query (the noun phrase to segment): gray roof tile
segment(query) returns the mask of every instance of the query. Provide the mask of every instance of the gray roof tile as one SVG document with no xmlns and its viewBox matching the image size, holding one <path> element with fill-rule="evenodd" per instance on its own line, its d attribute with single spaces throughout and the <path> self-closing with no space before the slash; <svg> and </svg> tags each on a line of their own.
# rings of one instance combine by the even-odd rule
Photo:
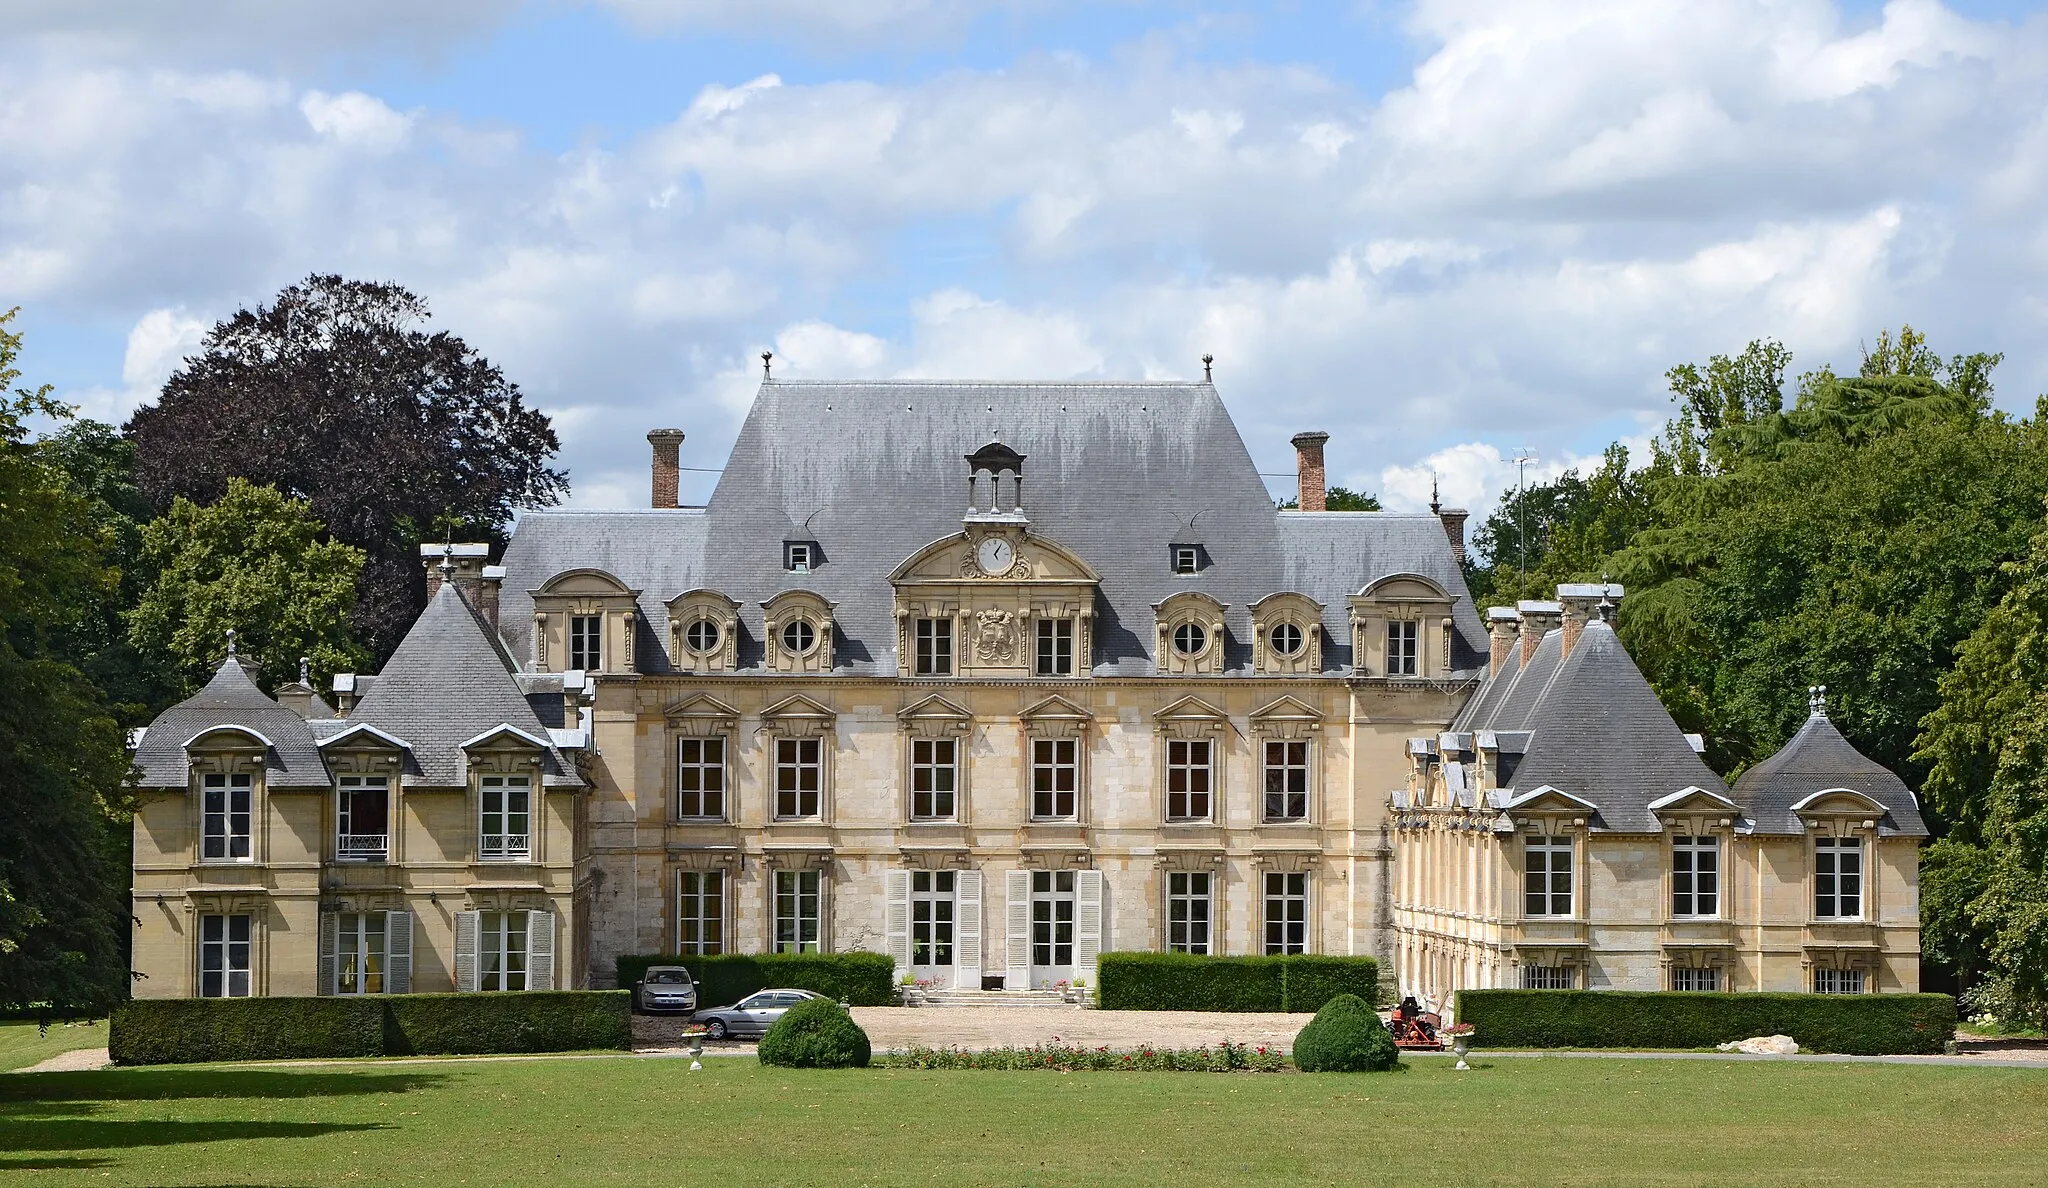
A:
<svg viewBox="0 0 2048 1188">
<path fill-rule="evenodd" d="M 1929 832 L 1920 812 L 1917 799 L 1897 775 L 1856 750 L 1826 716 L 1812 714 L 1780 751 L 1743 773 L 1734 784 L 1734 795 L 1755 818 L 1757 833 L 1799 833 L 1804 830 L 1792 806 L 1815 793 L 1844 787 L 1871 797 L 1890 810 L 1886 828 L 1901 835 L 1925 837 Z"/>
<path fill-rule="evenodd" d="M 266 759 L 266 783 L 275 788 L 325 787 L 332 781 L 307 721 L 261 692 L 238 661 L 230 656 L 201 691 L 160 714 L 146 731 L 134 759 L 142 774 L 140 785 L 151 788 L 185 788 L 189 780 L 189 761 L 183 745 L 201 733 L 225 726 L 237 726 L 256 732 L 272 744 Z"/>
</svg>

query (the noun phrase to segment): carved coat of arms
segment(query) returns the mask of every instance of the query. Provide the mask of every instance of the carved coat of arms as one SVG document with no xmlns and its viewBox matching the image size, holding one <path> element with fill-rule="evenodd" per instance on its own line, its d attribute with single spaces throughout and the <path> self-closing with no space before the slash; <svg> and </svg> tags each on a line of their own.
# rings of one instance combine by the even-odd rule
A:
<svg viewBox="0 0 2048 1188">
<path fill-rule="evenodd" d="M 977 659 L 984 662 L 1001 663 L 1013 663 L 1018 653 L 1018 634 L 1015 614 L 998 608 L 978 611 L 975 617 L 975 646 Z"/>
</svg>

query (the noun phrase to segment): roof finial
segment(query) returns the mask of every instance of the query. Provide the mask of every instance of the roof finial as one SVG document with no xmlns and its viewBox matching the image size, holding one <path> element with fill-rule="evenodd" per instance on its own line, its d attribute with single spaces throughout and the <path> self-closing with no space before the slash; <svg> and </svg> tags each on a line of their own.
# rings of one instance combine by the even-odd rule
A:
<svg viewBox="0 0 2048 1188">
<path fill-rule="evenodd" d="M 764 381 L 772 378 L 772 351 L 764 351 L 761 355 L 763 366 L 763 375 Z"/>
<path fill-rule="evenodd" d="M 1825 719 L 1827 715 L 1826 706 L 1826 685 L 1816 685 L 1809 688 L 1809 705 L 1810 715 Z"/>
<path fill-rule="evenodd" d="M 225 631 L 227 646 L 227 658 L 232 660 L 237 658 L 236 630 L 230 628 Z"/>
<path fill-rule="evenodd" d="M 1212 367 L 1214 359 L 1213 354 L 1206 353 L 1201 356 L 1201 361 L 1204 367 L 1204 378 L 1205 382 L 1212 382 Z"/>
<path fill-rule="evenodd" d="M 1433 515 L 1441 514 L 1441 507 L 1439 493 L 1439 485 L 1437 472 L 1432 467 L 1432 496 L 1430 506 L 1430 510 Z"/>
<path fill-rule="evenodd" d="M 299 682 L 303 685 L 310 687 L 310 658 L 302 656 L 299 660 Z"/>
</svg>

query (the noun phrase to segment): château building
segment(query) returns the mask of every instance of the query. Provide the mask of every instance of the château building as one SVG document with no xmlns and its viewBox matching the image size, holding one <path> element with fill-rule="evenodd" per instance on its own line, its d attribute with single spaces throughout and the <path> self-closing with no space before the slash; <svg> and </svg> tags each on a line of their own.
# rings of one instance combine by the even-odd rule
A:
<svg viewBox="0 0 2048 1188">
<path fill-rule="evenodd" d="M 1621 653 L 1603 624 L 1545 630 L 1541 612 L 1516 620 L 1528 650 L 1510 666 L 1473 607 L 1462 576 L 1464 516 L 1324 511 L 1323 433 L 1297 435 L 1300 508 L 1279 511 L 1210 383 L 817 383 L 764 380 L 707 506 L 677 507 L 679 430 L 654 430 L 650 507 L 525 511 L 495 565 L 482 545 L 424 546 L 430 604 L 381 673 L 336 676 L 330 704 L 302 679 L 266 697 L 232 654 L 208 687 L 142 732 L 135 860 L 138 995 L 295 994 L 608 986 L 621 954 L 877 949 L 909 975 L 965 990 L 1091 980 L 1103 949 L 1380 955 L 1409 988 L 1524 982 L 1519 968 L 1599 970 L 1610 984 L 1645 985 L 1670 943 L 1607 958 L 1599 929 L 1569 937 L 1502 891 L 1483 929 L 1460 888 L 1480 875 L 1479 833 L 1539 820 L 1593 871 L 1612 830 L 1660 847 L 1661 810 L 1628 808 L 1602 784 L 1527 791 L 1498 756 L 1593 747 L 1530 716 L 1541 665 L 1574 672 Z M 1838 793 L 1764 813 L 1811 773 L 1790 762 L 1746 814 L 1656 708 L 1682 752 L 1641 787 L 1683 774 L 1686 811 L 1728 802 L 1694 837 L 1756 826 L 1784 843 L 1759 869 L 1763 878 L 1809 885 L 1792 826 L 1854 817 Z M 1857 803 L 1905 843 L 1870 852 L 1873 912 L 1911 903 L 1913 837 L 1896 789 L 1863 772 Z M 1641 913 L 1664 936 L 1662 849 L 1632 876 L 1570 892 L 1573 913 Z M 1888 929 L 1877 990 L 1903 988 L 1918 933 Z M 1592 683 L 1575 713 L 1597 724 L 1608 688 Z M 1503 844 L 1496 882 L 1524 869 L 1526 853 Z"/>
</svg>

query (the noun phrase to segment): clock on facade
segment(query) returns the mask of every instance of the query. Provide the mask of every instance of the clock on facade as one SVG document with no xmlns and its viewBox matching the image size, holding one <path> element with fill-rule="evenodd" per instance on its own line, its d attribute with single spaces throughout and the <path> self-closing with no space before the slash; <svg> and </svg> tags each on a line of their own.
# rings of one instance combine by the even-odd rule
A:
<svg viewBox="0 0 2048 1188">
<path fill-rule="evenodd" d="M 1000 537 L 990 537 L 983 540 L 977 549 L 977 560 L 983 572 L 991 575 L 1003 573 L 1010 568 L 1014 560 L 1014 550 L 1008 541 Z"/>
</svg>

